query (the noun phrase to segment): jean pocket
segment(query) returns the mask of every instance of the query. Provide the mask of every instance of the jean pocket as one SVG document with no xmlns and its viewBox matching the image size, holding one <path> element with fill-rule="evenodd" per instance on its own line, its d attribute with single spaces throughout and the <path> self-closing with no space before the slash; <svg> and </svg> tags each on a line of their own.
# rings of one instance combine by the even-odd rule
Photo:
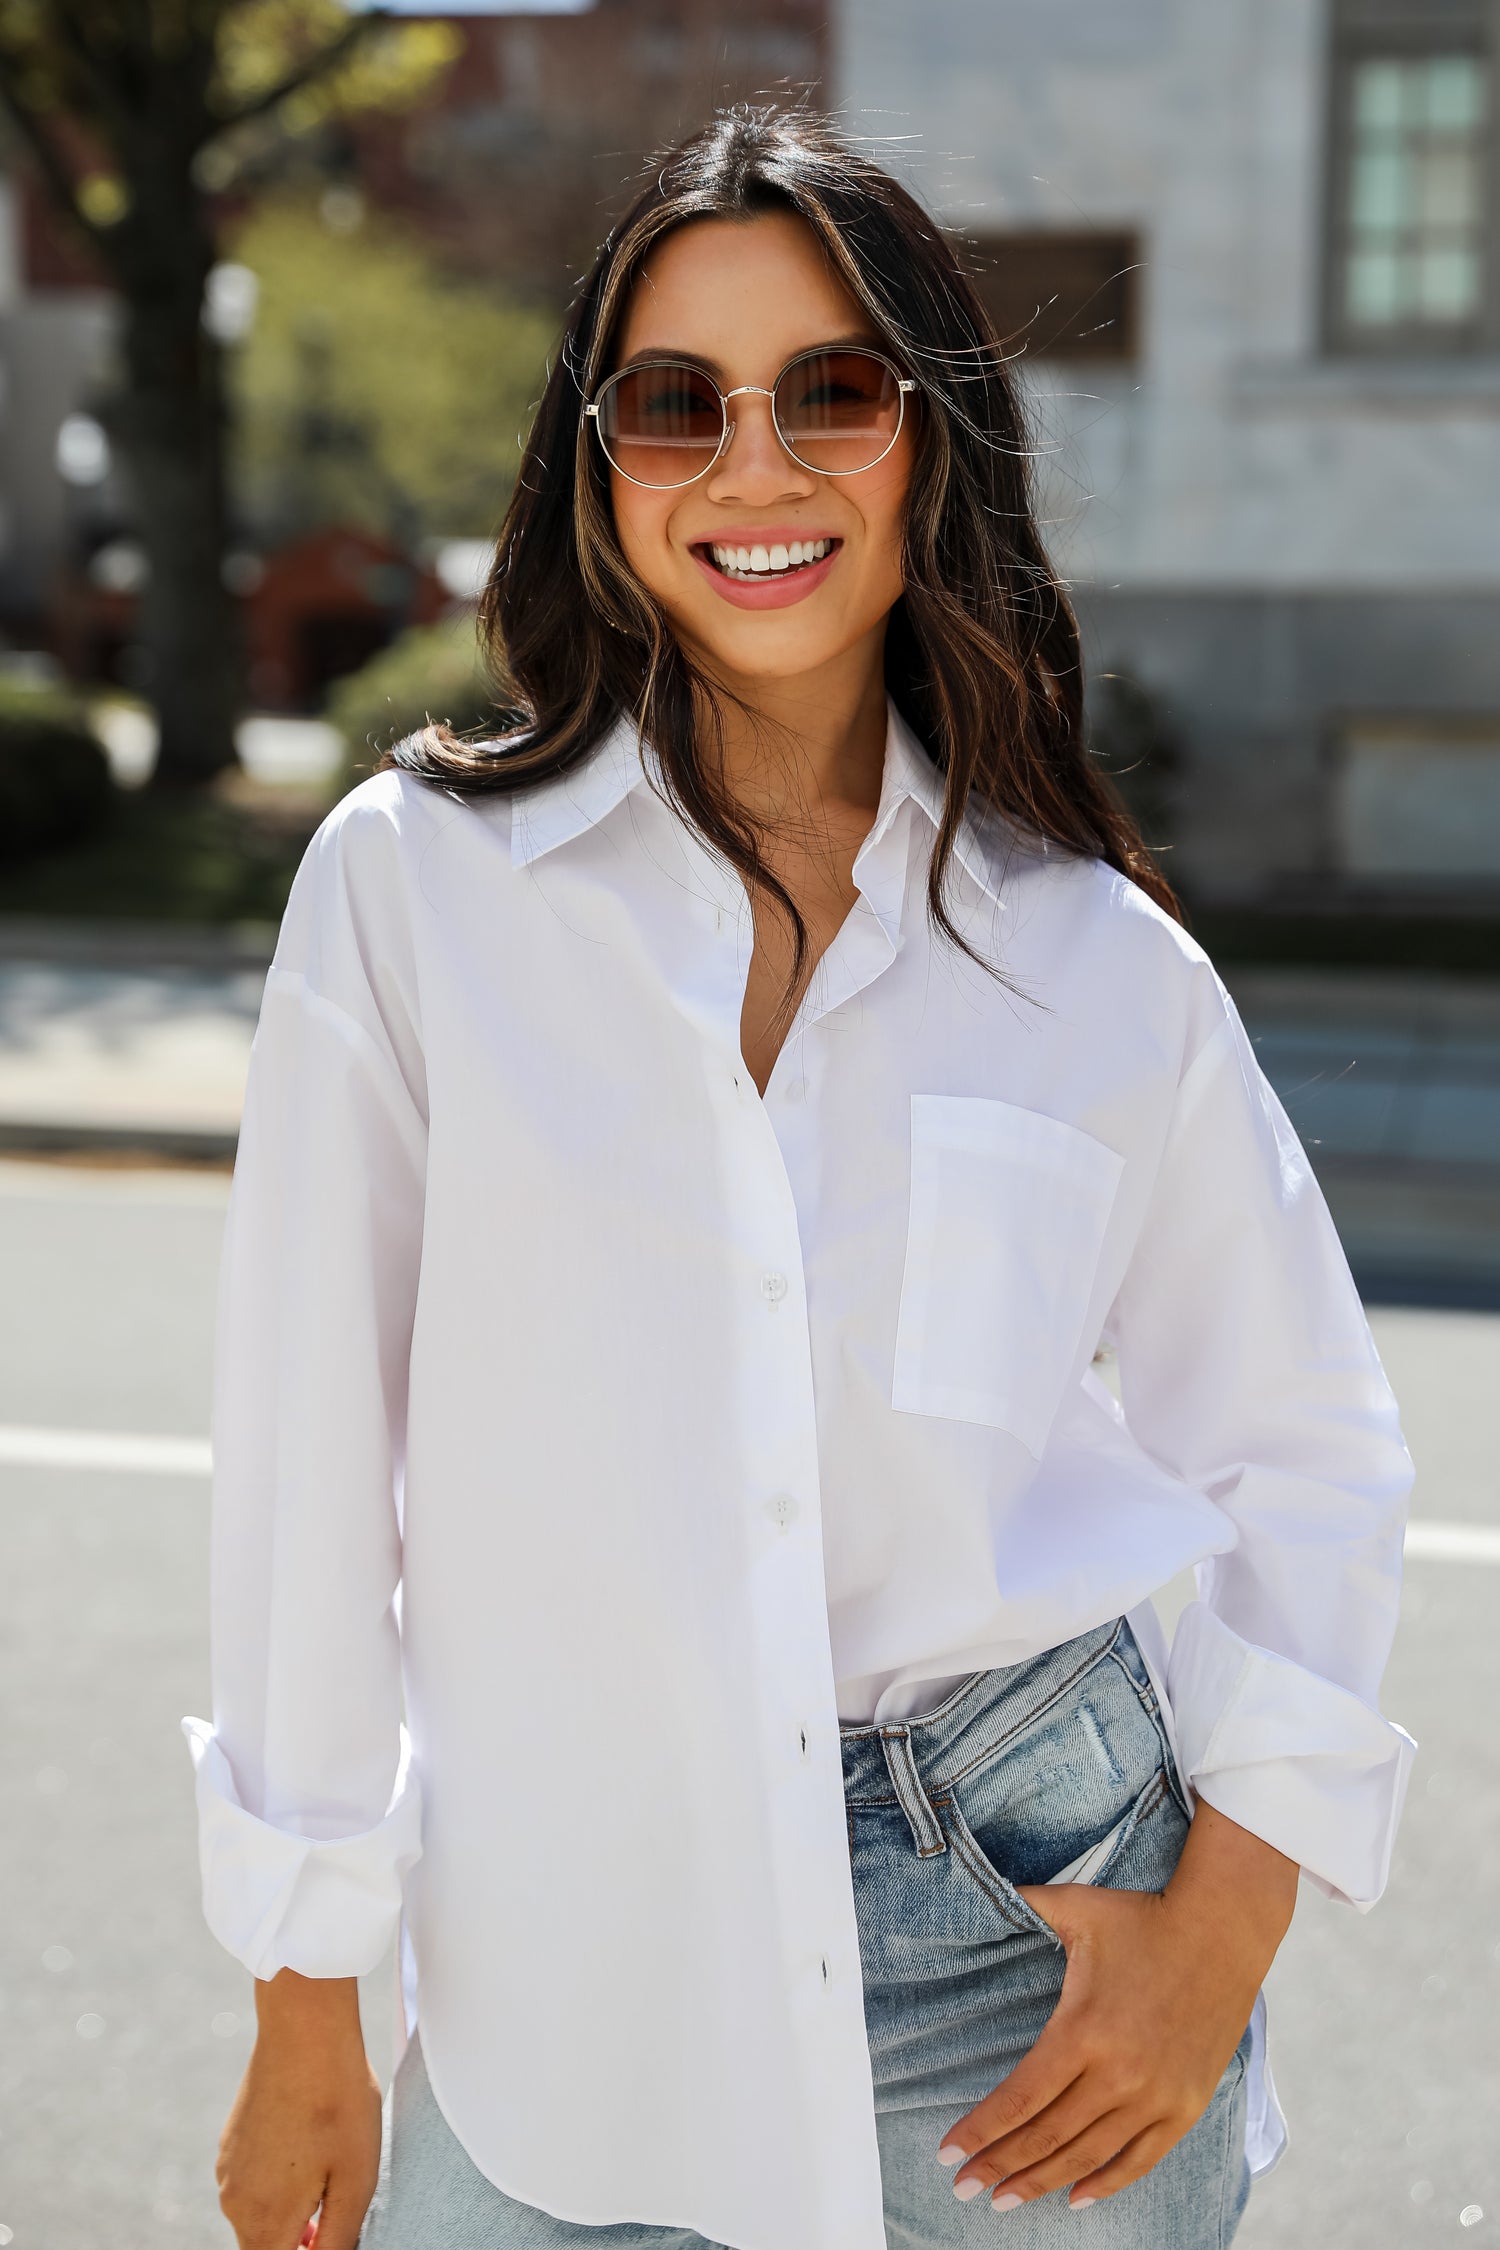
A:
<svg viewBox="0 0 1500 2250">
<path fill-rule="evenodd" d="M 1044 1937 L 1053 1945 L 1062 1944 L 1055 1931 L 1022 1897 L 1015 1883 L 997 1868 L 977 1840 L 955 1798 L 950 1796 L 942 1806 L 942 1816 L 948 1847 L 981 1892 L 1018 1933 Z"/>
<path fill-rule="evenodd" d="M 1029 1878 L 1028 1887 L 1040 1889 L 1072 1883 L 1134 1891 L 1160 1892 L 1171 1877 L 1186 1837 L 1188 1823 L 1177 1805 L 1164 1768 L 1158 1769 L 1121 1820 L 1084 1853 L 1046 1877 Z M 947 1839 L 955 1858 L 978 1888 L 1014 1930 L 1061 1943 L 1050 1923 L 1023 1898 L 1017 1883 L 996 1865 L 952 1798 L 944 1808 Z"/>
<path fill-rule="evenodd" d="M 1048 1881 L 1156 1891 L 1163 1888 L 1174 1869 L 1185 1839 L 1188 1825 L 1175 1796 L 1165 1764 L 1151 1778 L 1121 1822 L 1079 1862 L 1060 1870 Z"/>
<path fill-rule="evenodd" d="M 1047 1886 L 1077 1885 L 1088 1886 L 1101 1879 L 1109 1863 L 1134 1823 L 1137 1808 L 1133 1808 L 1106 1835 L 1045 1880 Z"/>
<path fill-rule="evenodd" d="M 1042 1885 L 1100 1845 L 1128 1819 L 1164 1766 L 1164 1740 L 1149 1689 L 1132 1675 L 1123 1629 L 1022 1726 L 1011 1725 L 996 1739 L 985 1740 L 983 1713 L 977 1717 L 961 1765 L 944 1777 L 969 1832 L 990 1867 L 1012 1885 Z"/>
</svg>

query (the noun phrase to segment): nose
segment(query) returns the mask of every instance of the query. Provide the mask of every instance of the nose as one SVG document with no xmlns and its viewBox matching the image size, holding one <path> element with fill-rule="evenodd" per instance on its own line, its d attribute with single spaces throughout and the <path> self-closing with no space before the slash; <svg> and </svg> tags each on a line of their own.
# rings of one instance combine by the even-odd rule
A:
<svg viewBox="0 0 1500 2250">
<path fill-rule="evenodd" d="M 816 475 L 794 460 L 783 445 L 775 425 L 771 397 L 760 390 L 743 387 L 728 396 L 730 428 L 723 452 L 709 474 L 706 491 L 715 502 L 741 501 L 759 506 L 786 497 L 806 497 L 816 489 Z"/>
</svg>

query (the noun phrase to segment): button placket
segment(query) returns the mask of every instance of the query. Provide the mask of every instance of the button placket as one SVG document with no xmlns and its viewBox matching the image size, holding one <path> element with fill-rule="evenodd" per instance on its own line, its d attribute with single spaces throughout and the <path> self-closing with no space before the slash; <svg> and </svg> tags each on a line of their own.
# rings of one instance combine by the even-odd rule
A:
<svg viewBox="0 0 1500 2250">
<path fill-rule="evenodd" d="M 855 2177 L 830 2194 L 819 2176 L 808 2238 L 842 2245 L 881 2241 L 878 2152 L 869 2097 L 869 2053 L 860 1982 L 828 1633 L 816 1416 L 802 1231 L 792 1178 L 809 1164 L 818 1079 L 812 1070 L 786 1103 L 789 1066 L 803 1078 L 803 1057 L 795 1046 L 762 1098 L 740 1051 L 739 1024 L 751 929 L 747 904 L 736 921 L 727 877 L 712 895 L 723 897 L 724 921 L 713 943 L 723 980 L 697 1013 L 716 1054 L 710 1096 L 723 1141 L 726 1223 L 739 1275 L 729 1313 L 736 1335 L 734 1381 L 748 1569 L 746 1583 L 758 1686 L 756 1722 L 766 1761 L 769 1868 L 787 1960 L 796 1962 L 795 1988 L 787 1994 L 822 2144 L 863 2152 Z"/>
<path fill-rule="evenodd" d="M 760 1099 L 740 1057 L 730 1057 L 720 1101 L 735 1160 L 734 1227 L 748 1264 L 738 1308 L 744 1352 L 747 1512 L 758 1562 L 750 1581 L 764 1689 L 760 1714 L 767 1757 L 778 1778 L 769 1808 L 776 1886 L 790 1950 L 798 1960 L 796 2011 L 816 2054 L 827 2059 L 829 2041 L 856 2077 L 869 2068 L 859 1981 L 846 1973 L 853 1939 L 841 1774 L 825 1740 L 834 1687 L 827 1673 L 827 1605 L 823 1566 L 816 1419 L 801 1239 L 786 1150 L 771 1119 L 787 1092 L 783 1082 Z M 799 1084 L 786 1122 L 805 1136 L 812 1108 L 811 1087 Z"/>
</svg>

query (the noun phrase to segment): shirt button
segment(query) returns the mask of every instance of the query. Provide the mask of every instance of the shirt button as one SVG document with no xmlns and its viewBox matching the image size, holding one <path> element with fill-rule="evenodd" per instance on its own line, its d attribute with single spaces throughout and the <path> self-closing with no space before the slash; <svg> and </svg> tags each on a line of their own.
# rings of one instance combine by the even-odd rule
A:
<svg viewBox="0 0 1500 2250">
<path fill-rule="evenodd" d="M 828 1957 L 824 1955 L 820 1962 L 820 1969 L 823 1986 L 826 1991 L 831 1983 L 831 1969 Z"/>
<path fill-rule="evenodd" d="M 799 1741 L 801 1754 L 805 1758 L 808 1754 L 808 1738 L 806 1729 L 802 1727 L 799 1731 Z"/>
<path fill-rule="evenodd" d="M 761 1282 L 761 1293 L 768 1304 L 776 1304 L 783 1300 L 787 1294 L 788 1284 L 785 1275 L 779 1272 L 773 1271 L 763 1275 Z"/>
<path fill-rule="evenodd" d="M 787 1530 L 798 1514 L 798 1503 L 790 1493 L 775 1494 L 767 1504 L 767 1512 L 780 1529 Z"/>
</svg>

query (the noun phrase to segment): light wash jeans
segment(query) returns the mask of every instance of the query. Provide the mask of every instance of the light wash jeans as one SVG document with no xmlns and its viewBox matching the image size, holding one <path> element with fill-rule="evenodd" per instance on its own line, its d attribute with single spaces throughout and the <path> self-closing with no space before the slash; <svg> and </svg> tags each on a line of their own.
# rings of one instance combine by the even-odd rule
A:
<svg viewBox="0 0 1500 2250">
<path fill-rule="evenodd" d="M 1225 2250 L 1235 2233 L 1250 2185 L 1244 2150 L 1248 2029 L 1202 2119 L 1145 2177 L 1093 2207 L 1072 2211 L 1062 2190 L 999 2215 L 984 2195 L 960 2204 L 935 2152 L 947 2128 L 1016 2065 L 1044 2027 L 1060 1991 L 1065 1959 L 1055 1938 L 1013 1887 L 1046 1882 L 1085 1860 L 1075 1877 L 1146 1892 L 1163 1888 L 1187 1837 L 1187 1813 L 1148 1675 L 1130 1629 L 1121 1618 L 1022 1665 L 974 1675 L 934 1712 L 901 1724 L 840 1729 L 889 2250 L 947 2250 L 956 2244 L 1031 2250 Z M 471 2162 L 435 2105 L 416 2035 L 406 2049 L 387 2098 L 380 2177 L 358 2250 L 704 2250 L 699 2234 L 634 2221 L 593 2227 L 564 2221 L 505 2196 Z"/>
</svg>

